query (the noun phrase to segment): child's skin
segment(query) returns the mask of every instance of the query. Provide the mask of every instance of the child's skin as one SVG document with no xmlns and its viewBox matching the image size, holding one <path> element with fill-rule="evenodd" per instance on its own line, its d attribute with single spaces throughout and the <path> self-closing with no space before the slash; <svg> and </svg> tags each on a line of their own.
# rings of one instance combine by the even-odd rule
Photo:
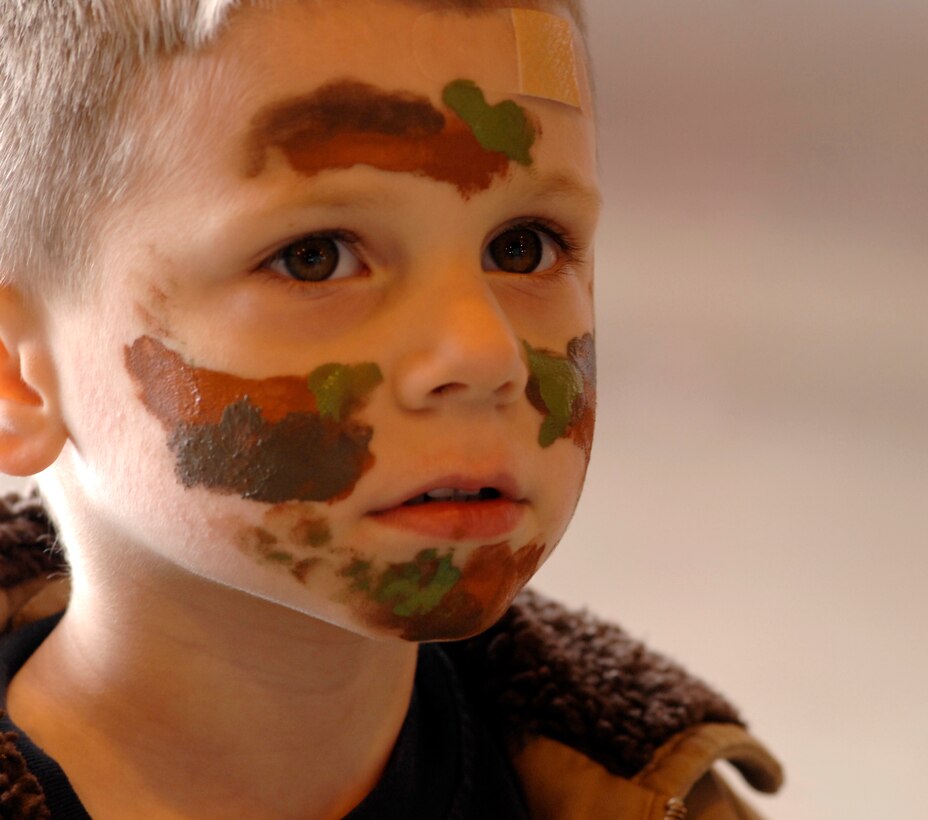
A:
<svg viewBox="0 0 928 820">
<path fill-rule="evenodd" d="M 102 285 L 79 307 L 56 300 L 33 308 L 34 329 L 16 335 L 4 318 L 7 354 L 6 405 L 39 395 L 43 414 L 28 451 L 31 467 L 54 466 L 42 477 L 76 564 L 72 604 L 58 628 L 12 683 L 9 712 L 63 767 L 94 817 L 276 817 L 341 817 L 375 785 L 406 715 L 419 639 L 458 639 L 490 626 L 558 541 L 576 504 L 587 463 L 593 410 L 591 241 L 597 216 L 594 132 L 588 89 L 582 76 L 583 109 L 491 88 L 505 85 L 492 42 L 474 56 L 473 77 L 422 69 L 405 45 L 423 8 L 381 0 L 338 0 L 241 11 L 214 48 L 170 63 L 162 99 L 149 100 L 140 118 L 156 137 L 147 175 L 118 213 L 106 213 L 98 259 Z M 442 101 L 449 83 L 472 78 L 493 104 L 510 99 L 525 113 L 532 135 L 527 162 L 471 145 L 472 160 L 458 162 L 453 148 L 470 130 Z M 536 272 L 500 271 L 487 243 L 528 221 L 541 244 Z M 294 281 L 292 258 L 274 254 L 291 242 L 322 234 L 316 246 L 341 256 L 333 278 L 319 282 Z M 499 489 L 501 499 L 409 507 L 402 503 L 429 488 Z M 395 137 L 365 130 L 376 97 L 402 127 Z M 316 124 L 329 115 L 361 124 L 332 142 Z M 324 90 L 334 83 L 356 112 L 333 110 Z M 578 251 L 566 251 L 539 226 L 565 230 Z M 445 128 L 421 135 L 432 108 L 444 117 Z M 480 14 L 457 18 L 469 30 L 487 24 Z M 2 315 L 11 315 L 15 295 L 6 292 Z"/>
</svg>

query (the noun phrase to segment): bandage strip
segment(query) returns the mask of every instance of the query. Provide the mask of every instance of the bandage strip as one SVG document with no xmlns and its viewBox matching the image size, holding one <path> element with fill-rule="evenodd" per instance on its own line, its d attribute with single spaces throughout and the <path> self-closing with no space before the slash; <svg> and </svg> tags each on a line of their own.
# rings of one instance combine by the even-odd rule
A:
<svg viewBox="0 0 928 820">
<path fill-rule="evenodd" d="M 418 19 L 412 32 L 413 48 L 421 70 L 430 79 L 443 82 L 465 76 L 487 91 L 508 95 L 517 94 L 555 101 L 577 108 L 582 107 L 579 69 L 576 57 L 573 28 L 568 20 L 551 13 L 528 9 L 509 8 L 483 14 L 475 18 L 465 18 L 450 12 L 428 12 Z M 484 55 L 480 61 L 474 60 L 477 54 Z"/>
<path fill-rule="evenodd" d="M 580 108 L 580 94 L 573 43 L 573 33 L 569 22 L 565 19 L 549 13 L 528 9 L 510 9 L 512 19 L 519 63 L 519 91 L 523 94 L 557 101 Z"/>
</svg>

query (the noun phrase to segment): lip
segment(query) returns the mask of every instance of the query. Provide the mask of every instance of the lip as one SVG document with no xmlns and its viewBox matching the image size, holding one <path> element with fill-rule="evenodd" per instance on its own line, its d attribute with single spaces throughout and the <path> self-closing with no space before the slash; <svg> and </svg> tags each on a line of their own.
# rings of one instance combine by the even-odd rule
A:
<svg viewBox="0 0 928 820">
<path fill-rule="evenodd" d="M 492 476 L 445 476 L 414 489 L 384 508 L 368 513 L 369 517 L 378 523 L 445 540 L 462 540 L 500 537 L 513 531 L 525 514 L 525 501 L 514 478 L 506 473 Z M 405 501 L 435 489 L 447 487 L 473 492 L 485 487 L 493 487 L 501 493 L 500 498 L 472 501 L 434 501 L 422 504 L 406 505 Z"/>
</svg>

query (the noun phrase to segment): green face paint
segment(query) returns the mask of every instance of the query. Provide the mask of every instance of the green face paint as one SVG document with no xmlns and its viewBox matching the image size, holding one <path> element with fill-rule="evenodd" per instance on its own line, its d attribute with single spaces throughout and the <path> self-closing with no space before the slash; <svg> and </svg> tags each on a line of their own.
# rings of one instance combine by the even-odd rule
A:
<svg viewBox="0 0 928 820">
<path fill-rule="evenodd" d="M 460 570 L 453 565 L 451 553 L 439 557 L 435 549 L 421 551 L 413 562 L 390 566 L 381 577 L 375 596 L 379 603 L 392 605 L 393 615 L 406 618 L 416 615 L 425 615 L 435 609 L 460 578 Z"/>
<path fill-rule="evenodd" d="M 308 387 L 315 397 L 320 415 L 337 422 L 363 404 L 372 390 L 382 382 L 383 378 L 379 367 L 374 363 L 363 363 L 355 365 L 333 363 L 320 366 L 308 376 Z"/>
<path fill-rule="evenodd" d="M 569 437 L 588 453 L 591 445 L 593 424 L 595 413 L 595 363 L 592 334 L 570 340 L 566 357 L 549 351 L 537 349 L 523 341 L 527 353 L 530 376 L 526 391 L 529 401 L 545 416 L 537 440 L 542 447 L 550 447 L 558 438 Z"/>
<path fill-rule="evenodd" d="M 371 562 L 358 559 L 354 559 L 347 567 L 342 570 L 341 574 L 350 580 L 350 589 L 354 591 L 367 592 L 371 589 L 372 581 L 372 567 Z"/>
<path fill-rule="evenodd" d="M 370 561 L 355 558 L 337 573 L 346 580 L 352 608 L 361 620 L 376 627 L 392 629 L 405 639 L 414 641 L 459 639 L 483 630 L 499 617 L 515 595 L 535 571 L 545 552 L 545 544 L 533 541 L 515 550 L 509 542 L 482 545 L 471 551 L 461 566 L 453 550 L 426 549 L 418 553 L 412 561 L 388 564 L 383 568 L 374 568 Z"/>
<path fill-rule="evenodd" d="M 295 525 L 290 532 L 290 537 L 293 542 L 302 546 L 317 548 L 327 545 L 331 540 L 331 532 L 326 521 L 308 519 Z"/>
<path fill-rule="evenodd" d="M 383 377 L 376 363 L 326 364 L 305 375 L 247 379 L 222 372 L 192 366 L 158 340 L 146 335 L 125 348 L 126 368 L 138 386 L 143 403 L 166 427 L 168 446 L 174 455 L 177 476 L 185 487 L 206 487 L 217 492 L 237 494 L 244 498 L 274 504 L 296 501 L 332 501 L 346 496 L 374 460 L 369 447 L 373 429 L 354 418 Z"/>
<path fill-rule="evenodd" d="M 391 564 L 376 577 L 372 575 L 370 562 L 354 561 L 343 573 L 351 579 L 351 589 L 368 594 L 377 603 L 388 606 L 393 615 L 403 618 L 426 615 L 439 606 L 442 600 L 461 578 L 460 570 L 453 565 L 453 554 L 450 552 L 440 557 L 435 549 L 428 549 L 420 552 L 413 561 L 400 564 Z"/>
<path fill-rule="evenodd" d="M 535 129 L 522 108 L 509 99 L 492 106 L 487 103 L 483 92 L 473 81 L 461 79 L 448 84 L 443 91 L 443 103 L 467 123 L 478 142 L 485 149 L 502 153 L 526 167 L 532 164 L 530 150 L 535 140 Z"/>
<path fill-rule="evenodd" d="M 539 444 L 546 448 L 565 435 L 572 416 L 575 403 L 582 393 L 583 387 L 582 378 L 578 368 L 565 358 L 534 349 L 526 341 L 525 346 L 527 352 L 531 376 L 537 386 L 537 391 L 543 405 L 546 415 L 539 433 Z"/>
</svg>

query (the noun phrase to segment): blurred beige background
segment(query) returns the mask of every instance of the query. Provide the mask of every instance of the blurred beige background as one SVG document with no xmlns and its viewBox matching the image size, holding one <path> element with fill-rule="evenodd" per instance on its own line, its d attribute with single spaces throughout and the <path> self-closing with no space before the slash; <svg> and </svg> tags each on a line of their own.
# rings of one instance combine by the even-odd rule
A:
<svg viewBox="0 0 928 820">
<path fill-rule="evenodd" d="M 759 802 L 771 817 L 789 820 L 872 820 L 928 816 L 922 791 L 928 739 L 928 601 L 928 104 L 928 2 L 912 0 L 589 0 L 601 111 L 603 173 L 608 204 L 598 250 L 600 420 L 586 495 L 567 537 L 535 583 L 541 588 L 619 620 L 727 692 L 787 765 L 788 785 L 780 799 Z"/>
<path fill-rule="evenodd" d="M 568 536 L 535 583 L 544 590 L 612 617 L 729 693 L 788 766 L 789 785 L 780 799 L 760 803 L 774 820 L 881 820 L 926 814 L 921 788 L 928 731 L 925 582 L 928 575 L 928 327 L 928 4 L 921 0 L 589 0 L 601 106 L 603 171 L 607 200 L 598 260 L 601 409 L 597 445 L 584 500 Z"/>
</svg>

